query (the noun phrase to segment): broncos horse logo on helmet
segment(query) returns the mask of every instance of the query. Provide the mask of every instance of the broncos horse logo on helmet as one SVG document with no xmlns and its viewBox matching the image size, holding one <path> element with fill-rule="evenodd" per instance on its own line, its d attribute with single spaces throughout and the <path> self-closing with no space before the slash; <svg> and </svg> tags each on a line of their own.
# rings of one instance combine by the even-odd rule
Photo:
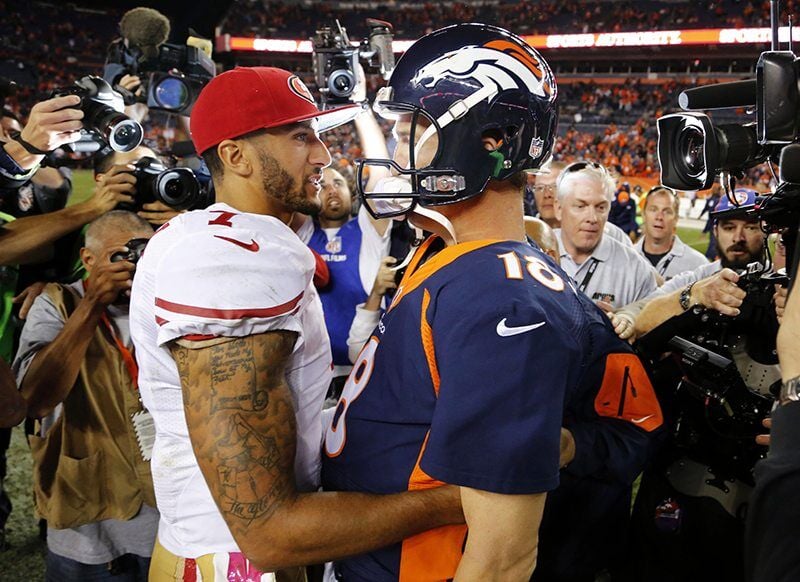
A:
<svg viewBox="0 0 800 582">
<path fill-rule="evenodd" d="M 515 89 L 521 85 L 526 87 L 534 94 L 547 99 L 551 89 L 543 79 L 541 70 L 531 56 L 518 50 L 510 43 L 496 41 L 484 46 L 472 46 L 450 52 L 440 57 L 423 67 L 412 79 L 412 83 L 420 84 L 427 88 L 433 88 L 441 78 L 448 77 L 453 79 L 474 80 L 487 89 L 494 87 L 501 91 Z M 510 48 L 509 52 L 503 51 Z"/>
<path fill-rule="evenodd" d="M 433 32 L 414 43 L 398 62 L 387 85 L 379 93 L 373 108 L 384 117 L 397 119 L 406 116 L 412 123 L 409 163 L 406 168 L 388 160 L 359 160 L 359 172 L 370 166 L 390 167 L 411 185 L 404 193 L 365 192 L 359 179 L 359 190 L 365 202 L 377 198 L 408 198 L 426 207 L 454 203 L 481 194 L 491 179 L 504 180 L 523 170 L 535 171 L 550 159 L 555 136 L 557 120 L 557 92 L 555 80 L 547 64 L 537 52 L 518 37 L 498 27 L 480 24 L 460 24 Z M 414 161 L 416 151 L 435 135 L 438 147 L 432 161 L 424 167 L 417 167 Z M 498 137 L 501 145 L 494 151 L 486 150 L 482 139 L 488 135 Z M 407 212 L 414 204 L 399 205 Z M 366 207 L 375 214 L 373 206 L 367 203 Z M 424 130 L 417 139 L 417 128 Z"/>
</svg>

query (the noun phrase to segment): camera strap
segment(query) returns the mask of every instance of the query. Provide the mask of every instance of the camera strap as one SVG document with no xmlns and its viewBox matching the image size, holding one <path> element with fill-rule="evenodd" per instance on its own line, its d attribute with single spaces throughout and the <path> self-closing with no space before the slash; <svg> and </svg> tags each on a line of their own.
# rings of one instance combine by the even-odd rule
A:
<svg viewBox="0 0 800 582">
<path fill-rule="evenodd" d="M 106 312 L 101 315 L 101 321 L 108 331 L 115 343 L 123 360 L 125 366 L 131 378 L 134 388 L 138 391 L 138 366 L 131 350 L 126 347 L 120 339 Z"/>
<path fill-rule="evenodd" d="M 579 286 L 579 290 L 584 293 L 585 293 L 588 286 L 600 262 L 598 258 L 592 257 L 590 260 L 590 264 L 587 272 Z"/>
<path fill-rule="evenodd" d="M 21 136 L 21 132 L 15 131 L 8 134 L 14 140 L 18 142 L 29 154 L 36 155 L 46 155 L 50 153 L 50 151 L 42 150 L 36 147 L 25 140 Z"/>
</svg>

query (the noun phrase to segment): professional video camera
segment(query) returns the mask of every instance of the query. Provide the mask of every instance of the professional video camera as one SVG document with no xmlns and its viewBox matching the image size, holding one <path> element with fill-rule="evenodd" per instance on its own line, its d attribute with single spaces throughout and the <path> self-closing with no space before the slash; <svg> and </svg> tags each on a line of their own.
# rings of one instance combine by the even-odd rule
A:
<svg viewBox="0 0 800 582">
<path fill-rule="evenodd" d="M 215 74 L 216 69 L 211 57 L 212 41 L 189 35 L 185 45 L 167 43 L 170 33 L 170 23 L 168 18 L 156 10 L 144 7 L 138 7 L 125 12 L 119 24 L 121 37 L 109 45 L 103 78 L 122 93 L 128 106 L 138 101 L 146 104 L 152 109 L 185 115 L 189 115 L 201 89 Z M 139 75 L 143 89 L 142 94 L 133 94 L 118 85 L 124 75 Z"/>
<path fill-rule="evenodd" d="M 765 449 L 755 443 L 755 437 L 765 431 L 761 422 L 770 415 L 775 398 L 774 392 L 780 383 L 775 346 L 777 324 L 772 303 L 775 282 L 763 276 L 764 267 L 757 262 L 740 271 L 739 286 L 748 293 L 738 316 L 730 317 L 698 306 L 669 320 L 640 339 L 636 346 L 641 356 L 651 361 L 655 385 L 676 447 L 695 461 L 708 464 L 718 478 L 742 480 L 752 485 L 754 463 L 765 455 Z M 664 351 L 670 352 L 671 357 L 663 358 Z"/>
<path fill-rule="evenodd" d="M 216 70 L 213 62 L 204 50 L 195 46 L 164 43 L 159 46 L 157 56 L 150 58 L 143 57 L 137 50 L 126 47 L 123 43 L 118 43 L 111 49 L 104 71 L 104 78 L 116 85 L 124 74 L 138 75 L 142 80 L 144 95 L 139 99 L 127 93 L 128 104 L 137 101 L 146 103 L 149 108 L 184 115 L 189 115 L 201 90 L 215 75 Z"/>
<path fill-rule="evenodd" d="M 779 50 L 778 31 L 780 4 L 779 0 L 770 0 L 772 29 L 772 49 L 762 53 L 758 60 L 755 79 L 697 87 L 683 91 L 678 98 L 678 104 L 687 112 L 666 115 L 658 119 L 658 159 L 661 166 L 661 183 L 677 190 L 703 190 L 710 187 L 717 175 L 727 195 L 732 202 L 737 179 L 741 179 L 747 169 L 762 163 L 780 164 L 779 184 L 775 191 L 758 204 L 755 211 L 767 232 L 781 232 L 787 253 L 787 272 L 793 281 L 800 255 L 795 247 L 798 241 L 797 232 L 800 221 L 800 122 L 800 59 L 790 50 Z M 733 107 L 755 108 L 755 120 L 749 123 L 714 125 L 709 116 L 696 110 L 724 109 Z"/>
<path fill-rule="evenodd" d="M 319 29 L 311 39 L 313 47 L 313 65 L 316 82 L 321 94 L 324 107 L 346 104 L 352 102 L 352 95 L 357 83 L 356 70 L 360 59 L 365 65 L 366 71 L 380 73 L 386 80 L 390 76 L 395 64 L 392 48 L 392 27 L 389 23 L 374 19 L 367 19 L 367 24 L 370 30 L 368 37 L 362 40 L 359 46 L 352 45 L 343 26 L 336 19 L 334 27 L 324 27 Z"/>
<path fill-rule="evenodd" d="M 144 157 L 134 164 L 134 169 L 132 173 L 136 178 L 136 187 L 133 204 L 123 204 L 118 207 L 128 210 L 139 210 L 145 204 L 155 201 L 159 201 L 176 210 L 182 210 L 204 208 L 210 203 L 209 192 L 210 183 L 199 177 L 193 170 L 186 167 L 167 168 L 161 161 L 151 157 Z"/>
<path fill-rule="evenodd" d="M 84 111 L 83 126 L 83 132 L 90 134 L 93 141 L 99 140 L 107 144 L 116 151 L 123 152 L 131 151 L 140 145 L 144 133 L 141 125 L 124 114 L 124 105 L 122 96 L 101 78 L 93 76 L 85 76 L 77 81 L 71 86 L 54 90 L 51 97 L 56 97 L 70 95 L 77 95 L 82 99 L 77 107 Z"/>
</svg>

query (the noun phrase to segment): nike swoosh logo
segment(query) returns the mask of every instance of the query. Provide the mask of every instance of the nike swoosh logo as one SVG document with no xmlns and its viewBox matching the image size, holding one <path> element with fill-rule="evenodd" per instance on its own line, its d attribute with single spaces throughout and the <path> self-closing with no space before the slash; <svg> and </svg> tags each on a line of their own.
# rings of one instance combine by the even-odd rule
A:
<svg viewBox="0 0 800 582">
<path fill-rule="evenodd" d="M 218 235 L 213 235 L 217 238 L 221 239 L 234 244 L 246 250 L 253 252 L 258 252 L 260 248 L 258 244 L 255 240 L 251 239 L 251 243 L 245 243 L 239 240 L 230 238 L 224 236 Z"/>
<path fill-rule="evenodd" d="M 526 326 L 510 327 L 506 325 L 507 318 L 503 318 L 497 325 L 496 331 L 499 336 L 504 337 L 508 337 L 531 331 L 545 325 L 546 322 L 542 322 Z"/>
<path fill-rule="evenodd" d="M 639 419 L 631 419 L 631 423 L 632 422 L 636 424 L 640 424 L 653 417 L 654 415 L 655 414 L 651 414 L 646 416 Z"/>
</svg>

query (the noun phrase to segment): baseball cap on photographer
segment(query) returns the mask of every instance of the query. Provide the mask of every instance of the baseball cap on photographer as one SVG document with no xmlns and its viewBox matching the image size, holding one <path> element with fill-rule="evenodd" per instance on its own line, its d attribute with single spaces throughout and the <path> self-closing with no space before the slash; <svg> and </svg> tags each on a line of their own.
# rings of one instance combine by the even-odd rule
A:
<svg viewBox="0 0 800 582">
<path fill-rule="evenodd" d="M 356 104 L 323 111 L 318 109 L 310 92 L 300 78 L 285 70 L 269 67 L 237 67 L 213 78 L 202 90 L 193 108 L 190 119 L 190 128 L 196 151 L 199 155 L 224 140 L 235 138 L 256 130 L 276 127 L 311 119 L 317 119 L 319 133 L 349 122 L 363 110 Z"/>
<path fill-rule="evenodd" d="M 743 188 L 739 188 L 734 191 L 733 196 L 736 202 L 734 203 L 725 195 L 721 196 L 715 208 L 710 214 L 715 220 L 724 219 L 747 219 L 758 220 L 757 216 L 749 212 L 754 209 L 758 198 L 758 194 L 755 190 Z"/>
</svg>

